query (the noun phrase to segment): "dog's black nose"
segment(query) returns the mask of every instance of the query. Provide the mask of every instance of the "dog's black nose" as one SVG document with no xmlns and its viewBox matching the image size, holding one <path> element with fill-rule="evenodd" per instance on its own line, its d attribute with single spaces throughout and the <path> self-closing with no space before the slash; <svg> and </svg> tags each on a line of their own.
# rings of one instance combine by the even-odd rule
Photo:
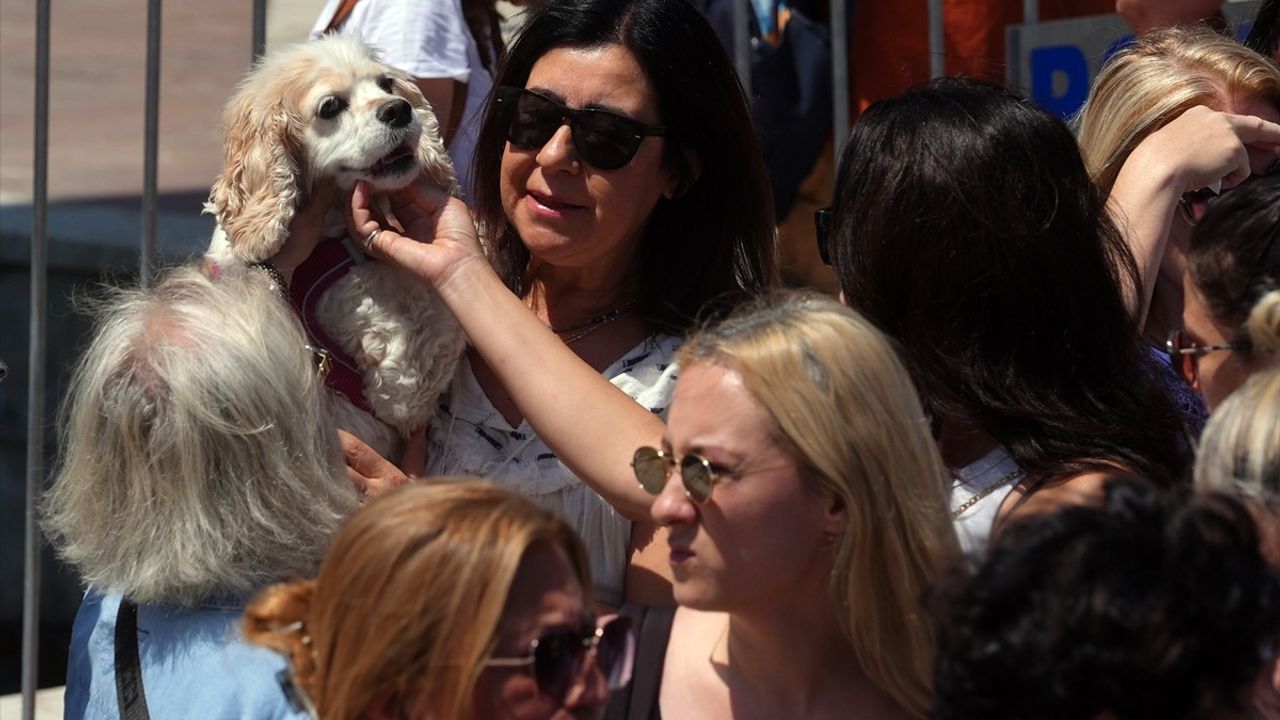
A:
<svg viewBox="0 0 1280 720">
<path fill-rule="evenodd" d="M 393 127 L 404 127 L 410 123 L 412 116 L 412 109 L 409 103 L 401 98 L 396 98 L 386 102 L 378 108 L 376 115 L 378 120 Z"/>
</svg>

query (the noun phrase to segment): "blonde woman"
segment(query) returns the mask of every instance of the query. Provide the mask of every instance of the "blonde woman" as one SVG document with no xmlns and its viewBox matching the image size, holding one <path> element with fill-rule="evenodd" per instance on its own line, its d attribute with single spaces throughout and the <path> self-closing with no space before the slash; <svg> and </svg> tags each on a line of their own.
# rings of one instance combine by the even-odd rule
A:
<svg viewBox="0 0 1280 720">
<path fill-rule="evenodd" d="M 1221 490 L 1237 491 L 1271 505 L 1280 513 L 1280 367 L 1255 374 L 1229 397 L 1211 419 L 1201 439 L 1195 470 L 1195 481 L 1198 486 Z M 1280 553 L 1280 544 L 1276 544 L 1275 550 Z M 1280 543 L 1280 535 L 1274 539 Z"/>
<path fill-rule="evenodd" d="M 65 700 L 67 719 L 123 717 L 124 689 L 129 688 L 152 717 L 284 717 L 294 714 L 274 677 L 282 665 L 272 654 L 244 644 L 235 629 L 246 600 L 262 587 L 293 573 L 313 573 L 341 522 L 357 507 L 357 494 L 345 477 L 337 434 L 326 408 L 322 383 L 296 317 L 255 273 L 210 279 L 191 266 L 164 273 L 150 289 L 118 289 L 101 304 L 93 340 L 75 368 L 60 421 L 61 457 L 44 504 L 44 527 L 60 556 L 77 571 L 88 588 L 73 627 Z"/>
<path fill-rule="evenodd" d="M 515 493 L 476 481 L 407 486 L 360 510 L 339 534 L 316 579 L 269 587 L 246 611 L 246 637 L 285 654 L 291 661 L 293 684 L 314 715 L 325 720 L 368 718 L 511 719 L 536 720 L 565 716 L 596 717 L 602 710 L 609 688 L 626 683 L 634 647 L 626 618 L 598 625 L 591 615 L 591 588 L 586 553 L 581 541 L 566 524 Z"/>
<path fill-rule="evenodd" d="M 1203 26 L 1167 28 L 1147 34 L 1113 57 L 1101 71 L 1076 121 L 1079 142 L 1089 171 L 1116 215 L 1139 265 L 1139 288 L 1129 288 L 1129 304 L 1150 347 L 1162 346 L 1169 331 L 1177 327 L 1182 307 L 1181 281 L 1187 238 L 1194 223 L 1216 195 L 1264 169 L 1280 155 L 1280 68 L 1274 62 Z"/>
<path fill-rule="evenodd" d="M 681 370 L 661 447 L 638 448 L 633 462 L 637 480 L 656 497 L 653 519 L 669 529 L 670 561 L 678 610 L 626 608 L 642 622 L 636 678 L 629 692 L 616 694 L 607 717 L 669 720 L 755 717 L 866 718 L 925 717 L 932 704 L 934 625 L 920 605 L 922 595 L 960 555 L 947 508 L 947 481 L 912 382 L 885 337 L 857 314 L 826 296 L 791 295 L 760 302 L 693 336 L 677 355 Z"/>
</svg>

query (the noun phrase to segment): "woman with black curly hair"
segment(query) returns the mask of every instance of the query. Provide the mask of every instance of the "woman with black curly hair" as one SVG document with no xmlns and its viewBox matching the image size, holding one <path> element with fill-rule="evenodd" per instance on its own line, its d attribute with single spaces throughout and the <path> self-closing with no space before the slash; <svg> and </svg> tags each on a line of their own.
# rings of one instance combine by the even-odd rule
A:
<svg viewBox="0 0 1280 720">
<path fill-rule="evenodd" d="M 1103 507 L 1078 506 L 1009 526 L 993 544 L 989 556 L 972 577 L 952 588 L 942 629 L 935 683 L 937 720 L 996 717 L 1035 720 L 1160 718 L 1164 720 L 1247 717 L 1249 692 L 1280 637 L 1280 577 L 1262 558 L 1255 521 L 1246 505 L 1224 493 L 1172 498 L 1141 482 L 1120 480 L 1107 485 Z"/>
</svg>

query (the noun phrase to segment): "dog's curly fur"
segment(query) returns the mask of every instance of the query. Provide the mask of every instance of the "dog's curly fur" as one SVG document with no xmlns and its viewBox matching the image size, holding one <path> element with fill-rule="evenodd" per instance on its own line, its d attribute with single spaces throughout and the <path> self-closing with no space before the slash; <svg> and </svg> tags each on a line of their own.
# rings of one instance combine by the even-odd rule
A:
<svg viewBox="0 0 1280 720">
<path fill-rule="evenodd" d="M 411 77 L 379 62 L 373 51 L 356 38 L 329 36 L 274 52 L 246 77 L 225 109 L 224 168 L 212 187 L 205 211 L 214 215 L 218 223 L 207 257 L 222 265 L 265 261 L 283 248 L 295 213 L 308 202 L 312 189 L 321 179 L 334 178 L 341 190 L 349 190 L 358 179 L 368 181 L 377 192 L 391 190 L 419 181 L 456 195 L 459 185 L 439 134 L 439 123 Z M 366 398 L 377 419 L 371 418 L 335 393 L 338 422 L 386 456 L 393 453 L 398 438 L 422 427 L 451 378 L 464 346 L 462 331 L 434 291 L 402 270 L 381 262 L 359 264 L 327 290 L 316 309 L 320 327 L 359 365 Z M 327 237 L 345 235 L 340 207 L 334 207 L 326 219 Z"/>
</svg>

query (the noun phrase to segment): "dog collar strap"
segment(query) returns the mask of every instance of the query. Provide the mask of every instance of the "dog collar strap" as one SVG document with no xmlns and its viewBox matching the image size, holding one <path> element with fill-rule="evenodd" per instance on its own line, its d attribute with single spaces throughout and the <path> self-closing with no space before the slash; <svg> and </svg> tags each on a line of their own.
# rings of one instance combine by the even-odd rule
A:
<svg viewBox="0 0 1280 720">
<path fill-rule="evenodd" d="M 355 264 L 339 238 L 321 240 L 307 260 L 295 270 L 290 291 L 292 303 L 302 322 L 307 335 L 311 342 L 329 352 L 333 360 L 333 367 L 325 381 L 328 386 L 344 395 L 358 408 L 373 415 L 372 409 L 363 394 L 363 379 L 354 361 L 321 327 L 316 315 L 319 302 L 325 291 L 354 268 Z"/>
</svg>

